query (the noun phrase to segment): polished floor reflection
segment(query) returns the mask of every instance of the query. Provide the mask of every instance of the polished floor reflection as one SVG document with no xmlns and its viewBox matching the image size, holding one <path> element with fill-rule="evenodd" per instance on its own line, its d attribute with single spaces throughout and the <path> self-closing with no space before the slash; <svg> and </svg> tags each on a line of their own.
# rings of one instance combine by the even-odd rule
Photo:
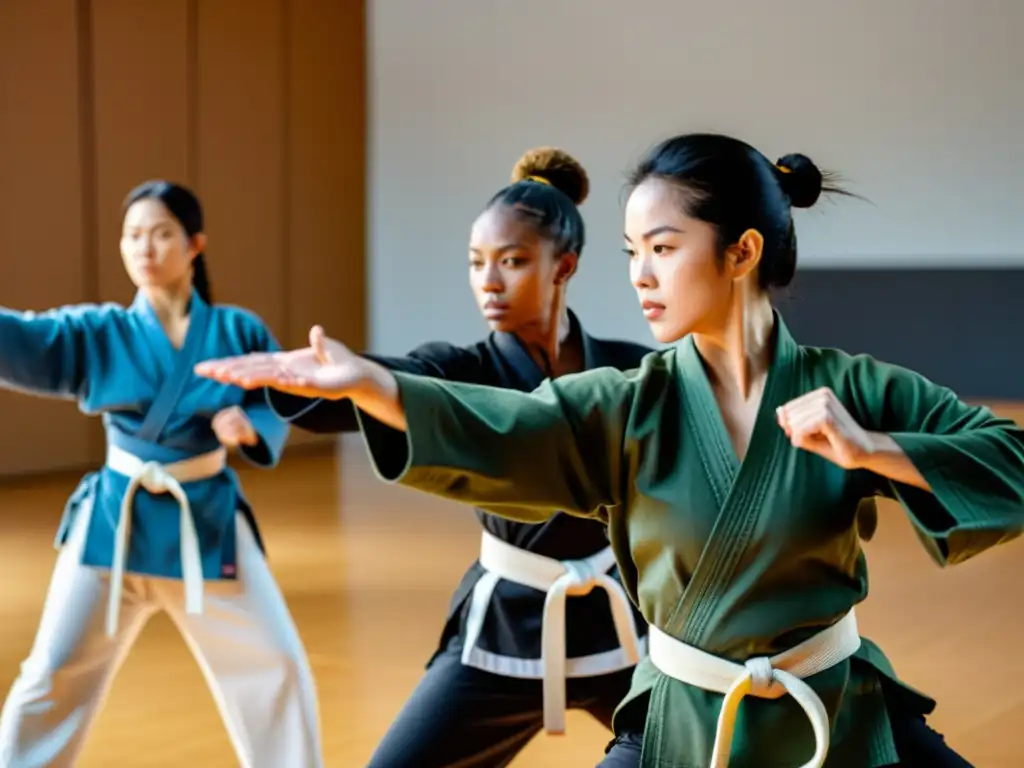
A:
<svg viewBox="0 0 1024 768">
<path fill-rule="evenodd" d="M 274 473 L 242 470 L 243 482 L 260 515 L 273 566 L 304 639 L 319 686 L 327 764 L 341 768 L 361 767 L 416 681 L 436 639 L 452 588 L 474 555 L 479 533 L 471 511 L 376 482 L 357 447 L 343 451 L 344 462 L 329 455 L 294 454 Z M 1018 768 L 1024 757 L 1024 656 L 1015 651 L 1024 643 L 1021 586 L 1024 582 L 1024 543 L 1018 542 L 945 572 L 930 563 L 898 508 L 886 505 L 877 538 L 868 547 L 873 595 L 859 611 L 862 631 L 884 646 L 905 679 L 940 699 L 934 723 L 978 768 Z M 182 766 L 190 762 L 209 768 L 235 765 L 228 741 L 199 672 L 170 622 L 160 615 L 147 627 L 118 677 L 81 760 L 81 768 Z M 51 542 L 64 500 L 77 479 L 67 476 L 22 482 L 0 488 L 0 685 L 5 692 L 32 640 L 55 555 Z M 566 737 L 537 737 L 514 764 L 515 768 L 594 766 L 609 735 L 585 714 L 572 712 Z"/>
</svg>

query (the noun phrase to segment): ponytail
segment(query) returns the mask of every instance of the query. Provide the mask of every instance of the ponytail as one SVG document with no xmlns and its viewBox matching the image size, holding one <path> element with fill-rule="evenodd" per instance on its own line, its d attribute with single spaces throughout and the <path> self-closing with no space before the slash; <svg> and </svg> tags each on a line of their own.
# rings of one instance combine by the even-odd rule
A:
<svg viewBox="0 0 1024 768">
<path fill-rule="evenodd" d="M 204 253 L 200 252 L 192 261 L 193 269 L 192 285 L 202 300 L 209 305 L 213 304 L 212 294 L 210 282 L 205 260 Z"/>
</svg>

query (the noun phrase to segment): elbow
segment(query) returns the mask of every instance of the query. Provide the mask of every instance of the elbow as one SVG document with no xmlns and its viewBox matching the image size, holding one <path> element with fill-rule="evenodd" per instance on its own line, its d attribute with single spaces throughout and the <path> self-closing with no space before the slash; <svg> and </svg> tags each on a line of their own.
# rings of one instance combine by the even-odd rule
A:
<svg viewBox="0 0 1024 768">
<path fill-rule="evenodd" d="M 277 466 L 283 453 L 283 445 L 272 445 L 266 440 L 260 437 L 255 444 L 239 446 L 239 454 L 249 463 L 260 468 L 270 469 Z"/>
</svg>

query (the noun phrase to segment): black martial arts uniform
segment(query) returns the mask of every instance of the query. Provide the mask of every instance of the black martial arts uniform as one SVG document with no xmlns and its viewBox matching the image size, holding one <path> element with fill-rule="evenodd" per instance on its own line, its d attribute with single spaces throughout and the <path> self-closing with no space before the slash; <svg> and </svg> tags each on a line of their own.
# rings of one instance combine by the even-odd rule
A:
<svg viewBox="0 0 1024 768">
<path fill-rule="evenodd" d="M 507 765 L 545 724 L 541 656 L 545 591 L 493 576 L 477 561 L 470 567 L 455 592 L 437 650 L 427 664 L 427 672 L 382 741 L 370 763 L 370 768 L 481 768 Z M 608 593 L 601 588 L 565 600 L 566 707 L 584 709 L 610 728 L 613 711 L 629 689 L 634 662 L 620 645 Z M 532 392 L 546 376 L 515 335 L 493 331 L 486 339 L 464 348 L 441 342 L 422 345 L 405 357 L 364 356 L 390 369 L 464 382 Z M 559 561 L 581 560 L 609 550 L 605 526 L 559 512 L 543 524 L 521 524 L 476 510 L 485 533 L 516 548 Z M 308 400 L 268 389 L 268 400 L 280 416 L 296 427 L 316 433 L 335 433 L 359 430 L 350 400 Z M 585 332 L 574 313 L 570 312 L 571 334 L 582 343 L 585 370 L 609 366 L 622 370 L 634 369 L 651 349 L 630 342 L 596 339 Z M 627 609 L 642 657 L 646 652 L 647 625 L 631 603 Z M 609 556 L 607 572 L 618 583 L 617 569 Z"/>
</svg>

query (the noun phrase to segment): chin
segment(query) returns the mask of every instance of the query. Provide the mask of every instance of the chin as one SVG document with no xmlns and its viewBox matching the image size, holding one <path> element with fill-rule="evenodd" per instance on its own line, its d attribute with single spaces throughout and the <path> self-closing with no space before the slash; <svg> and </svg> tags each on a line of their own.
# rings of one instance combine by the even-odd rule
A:
<svg viewBox="0 0 1024 768">
<path fill-rule="evenodd" d="M 504 319 L 485 319 L 488 326 L 492 331 L 508 333 L 514 333 L 517 327 L 514 323 L 509 322 Z"/>
<path fill-rule="evenodd" d="M 688 328 L 682 328 L 658 321 L 649 323 L 649 327 L 654 338 L 658 342 L 664 344 L 672 344 L 685 336 L 692 331 Z"/>
</svg>

